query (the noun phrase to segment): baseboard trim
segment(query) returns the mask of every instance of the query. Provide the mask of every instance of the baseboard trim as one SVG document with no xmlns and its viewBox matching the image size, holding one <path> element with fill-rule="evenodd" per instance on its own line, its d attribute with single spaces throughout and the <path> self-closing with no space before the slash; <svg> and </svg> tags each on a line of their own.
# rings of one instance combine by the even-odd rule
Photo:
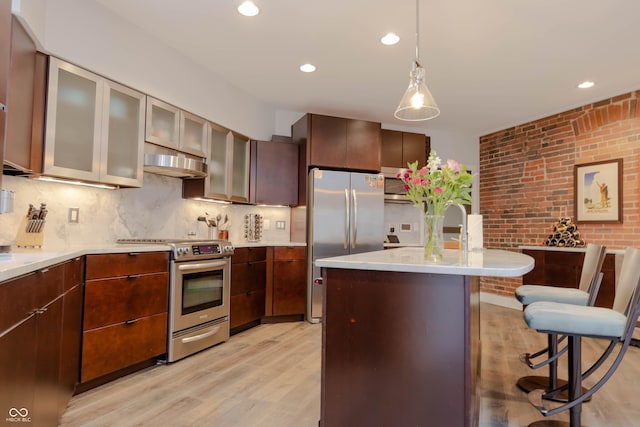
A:
<svg viewBox="0 0 640 427">
<path fill-rule="evenodd" d="M 514 309 L 522 311 L 523 307 L 516 299 L 515 297 L 508 297 L 491 293 L 485 292 L 480 292 L 480 301 L 500 306 Z"/>
</svg>

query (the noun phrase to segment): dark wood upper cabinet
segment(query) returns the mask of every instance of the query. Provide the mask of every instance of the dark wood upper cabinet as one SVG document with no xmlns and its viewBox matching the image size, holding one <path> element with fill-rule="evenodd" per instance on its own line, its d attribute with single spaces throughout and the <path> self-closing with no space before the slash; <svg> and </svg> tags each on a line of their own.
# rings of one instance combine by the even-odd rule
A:
<svg viewBox="0 0 640 427">
<path fill-rule="evenodd" d="M 307 141 L 308 147 L 308 151 L 309 165 L 321 167 L 346 167 L 347 128 L 345 119 L 334 117 L 318 115 L 310 115 L 310 137 Z"/>
<path fill-rule="evenodd" d="M 34 88 L 39 78 L 44 77 L 43 71 L 37 67 L 37 55 L 35 43 L 17 18 L 13 15 L 10 22 L 9 61 L 8 79 L 6 84 L 7 98 L 7 108 L 5 120 L 5 134 L 4 162 L 5 170 L 27 172 L 33 171 L 37 172 L 41 171 L 42 144 L 32 147 L 32 125 L 34 114 L 34 105 L 37 99 L 43 104 L 43 100 L 35 96 Z M 36 155 L 39 148 L 39 155 Z"/>
<path fill-rule="evenodd" d="M 418 161 L 419 166 L 425 165 L 427 160 L 430 149 L 430 138 L 423 134 L 412 133 L 383 129 L 381 132 L 381 164 L 383 167 L 400 168 L 406 168 L 408 163 Z"/>
<path fill-rule="evenodd" d="M 4 161 L 5 134 L 6 120 L 7 115 L 6 111 L 7 99 L 7 89 L 9 76 L 11 27 L 11 0 L 0 0 L 0 161 Z M 2 176 L 0 173 L 0 187 L 2 183 Z"/>
<path fill-rule="evenodd" d="M 292 141 L 300 146 L 298 185 L 298 205 L 306 205 L 307 175 L 310 168 L 317 167 L 329 169 L 379 172 L 381 165 L 380 159 L 381 143 L 381 123 L 313 114 L 306 114 L 292 125 Z"/>
<path fill-rule="evenodd" d="M 306 147 L 306 167 L 314 167 L 356 170 L 378 172 L 380 168 L 380 148 L 381 144 L 380 131 L 380 123 L 313 114 L 307 114 L 300 119 L 305 125 L 300 124 L 292 126 L 292 136 L 295 142 L 303 140 Z M 307 133 L 301 136 L 295 131 Z"/>
<path fill-rule="evenodd" d="M 380 154 L 381 148 L 381 124 L 362 120 L 345 119 L 347 123 L 346 168 L 350 169 L 380 172 L 381 160 Z"/>
<path fill-rule="evenodd" d="M 250 202 L 256 204 L 260 204 L 294 206 L 298 204 L 298 168 L 299 146 L 290 142 L 272 141 L 251 141 Z"/>
</svg>

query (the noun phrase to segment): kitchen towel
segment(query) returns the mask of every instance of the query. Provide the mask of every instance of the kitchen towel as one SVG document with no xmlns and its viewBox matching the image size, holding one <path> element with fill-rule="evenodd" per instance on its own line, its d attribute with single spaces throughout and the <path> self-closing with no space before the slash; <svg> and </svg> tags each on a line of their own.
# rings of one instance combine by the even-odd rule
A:
<svg viewBox="0 0 640 427">
<path fill-rule="evenodd" d="M 483 228 L 482 215 L 476 214 L 470 214 L 467 218 L 468 229 L 469 245 L 469 250 L 482 250 L 483 246 Z"/>
</svg>

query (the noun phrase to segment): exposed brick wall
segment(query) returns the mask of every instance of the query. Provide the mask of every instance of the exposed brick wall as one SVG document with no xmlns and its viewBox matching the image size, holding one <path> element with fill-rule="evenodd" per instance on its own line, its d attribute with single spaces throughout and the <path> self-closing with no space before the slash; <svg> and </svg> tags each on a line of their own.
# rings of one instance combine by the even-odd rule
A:
<svg viewBox="0 0 640 427">
<path fill-rule="evenodd" d="M 640 246 L 640 197 L 639 174 L 640 146 L 640 91 L 635 91 L 480 137 L 480 211 L 483 216 L 485 248 L 516 250 L 521 245 L 541 245 L 551 232 L 554 221 L 563 216 L 574 218 L 574 165 L 619 158 L 623 158 L 623 222 L 619 224 L 578 223 L 581 238 L 588 242 L 606 244 L 608 248 L 622 249 L 629 245 Z M 513 297 L 513 290 L 522 283 L 521 279 L 503 279 L 487 278 L 482 281 L 482 290 Z"/>
</svg>

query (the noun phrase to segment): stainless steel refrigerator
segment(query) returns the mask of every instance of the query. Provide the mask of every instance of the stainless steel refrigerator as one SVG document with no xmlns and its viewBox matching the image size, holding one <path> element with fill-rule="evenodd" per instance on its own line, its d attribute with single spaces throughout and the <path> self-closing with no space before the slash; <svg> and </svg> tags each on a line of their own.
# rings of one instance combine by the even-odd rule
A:
<svg viewBox="0 0 640 427">
<path fill-rule="evenodd" d="M 322 318 L 322 282 L 320 269 L 314 265 L 315 259 L 379 250 L 383 250 L 384 232 L 384 180 L 382 174 L 361 173 L 312 169 L 309 173 L 307 211 L 308 218 L 307 227 L 308 266 L 307 305 L 307 320 L 316 323 Z"/>
</svg>

